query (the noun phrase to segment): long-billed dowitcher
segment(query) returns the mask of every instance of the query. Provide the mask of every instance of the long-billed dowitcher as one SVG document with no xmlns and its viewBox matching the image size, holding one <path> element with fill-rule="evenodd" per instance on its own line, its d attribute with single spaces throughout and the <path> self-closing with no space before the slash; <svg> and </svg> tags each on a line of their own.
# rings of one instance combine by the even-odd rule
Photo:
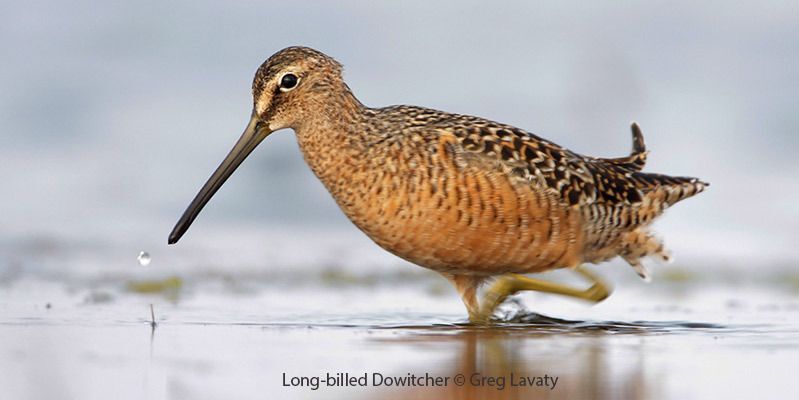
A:
<svg viewBox="0 0 799 400">
<path fill-rule="evenodd" d="M 377 244 L 392 253 L 415 264 L 437 271 L 453 283 L 468 310 L 470 321 L 485 322 L 508 295 L 525 290 L 548 292 L 599 302 L 610 294 L 609 286 L 581 265 L 585 263 L 597 263 L 621 256 L 643 277 L 648 276 L 640 261 L 645 255 L 669 259 L 661 243 L 649 232 L 650 223 L 672 204 L 702 191 L 708 185 L 695 178 L 668 176 L 641 172 L 647 155 L 639 125 L 632 123 L 633 149 L 628 157 L 602 158 L 584 156 L 515 127 L 476 117 L 405 105 L 373 108 L 361 104 L 343 80 L 341 64 L 321 52 L 305 47 L 289 47 L 274 54 L 257 69 L 252 86 L 254 105 L 249 124 L 235 146 L 193 200 L 169 236 L 170 245 L 178 241 L 214 193 L 263 139 L 276 130 L 293 128 L 305 160 L 350 220 Z M 588 279 L 592 286 L 584 290 L 519 275 L 546 271 L 569 267 Z M 477 301 L 477 289 L 493 277 L 498 277 L 481 301 Z"/>
</svg>

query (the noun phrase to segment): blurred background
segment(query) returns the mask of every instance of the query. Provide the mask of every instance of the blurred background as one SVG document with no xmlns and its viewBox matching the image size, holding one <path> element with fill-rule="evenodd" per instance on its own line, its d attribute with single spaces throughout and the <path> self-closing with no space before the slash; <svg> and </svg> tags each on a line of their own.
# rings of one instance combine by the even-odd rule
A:
<svg viewBox="0 0 799 400">
<path fill-rule="evenodd" d="M 669 210 L 655 228 L 677 259 L 672 266 L 651 265 L 655 283 L 646 287 L 623 262 L 614 261 L 597 269 L 619 284 L 618 290 L 656 291 L 660 281 L 730 286 L 755 283 L 767 299 L 774 290 L 792 295 L 799 292 L 795 247 L 799 242 L 798 163 L 799 3 L 791 1 L 625 2 L 391 2 L 222 2 L 194 1 L 37 1 L 0 3 L 0 188 L 0 280 L 6 313 L 25 319 L 26 300 L 40 307 L 59 299 L 68 304 L 100 303 L 128 292 L 160 292 L 162 288 L 211 282 L 240 292 L 279 293 L 308 280 L 348 288 L 379 284 L 425 286 L 426 304 L 441 304 L 454 320 L 466 316 L 455 293 L 438 276 L 381 251 L 348 221 L 303 162 L 291 130 L 268 137 L 212 200 L 179 245 L 166 247 L 166 238 L 174 223 L 244 129 L 251 110 L 250 82 L 257 67 L 274 52 L 291 45 L 311 46 L 332 56 L 345 65 L 345 79 L 361 101 L 370 106 L 411 104 L 478 116 L 518 126 L 583 154 L 607 157 L 626 155 L 631 147 L 629 122 L 639 121 L 650 152 L 647 171 L 699 177 L 713 184 L 708 191 Z M 331 292 L 317 299 L 320 309 L 328 302 L 369 310 L 368 296 L 340 297 Z M 144 268 L 135 261 L 140 250 L 152 254 L 152 263 Z M 719 307 L 736 299 L 736 289 L 723 289 Z M 256 307 L 238 319 L 259 319 Z M 200 289 L 187 296 L 202 305 Z M 196 318 L 210 318 L 197 305 Z"/>
<path fill-rule="evenodd" d="M 271 54 L 290 45 L 306 45 L 323 51 L 345 64 L 345 78 L 358 97 L 367 105 L 413 104 L 479 116 L 516 125 L 582 153 L 599 156 L 622 156 L 630 150 L 629 121 L 641 123 L 651 154 L 647 170 L 679 175 L 697 176 L 712 183 L 711 190 L 670 210 L 656 227 L 681 264 L 759 273 L 792 264 L 799 220 L 797 167 L 793 152 L 799 143 L 796 95 L 799 84 L 799 27 L 796 2 L 644 2 L 637 4 L 610 2 L 511 3 L 496 6 L 478 2 L 370 4 L 347 2 L 308 4 L 293 2 L 32 2 L 0 5 L 0 47 L 5 60 L 0 66 L 0 157 L 3 161 L 0 235 L 4 272 L 17 265 L 23 275 L 46 268 L 40 256 L 57 253 L 58 262 L 47 273 L 74 274 L 88 268 L 86 257 L 101 265 L 100 271 L 127 269 L 141 249 L 153 254 L 154 266 L 172 267 L 185 262 L 185 247 L 214 249 L 201 260 L 229 269 L 244 264 L 312 264 L 324 258 L 336 263 L 342 251 L 369 254 L 369 264 L 401 264 L 396 258 L 383 256 L 343 216 L 303 162 L 291 130 L 280 132 L 265 141 L 211 202 L 181 244 L 167 250 L 166 236 L 186 206 L 241 133 L 251 109 L 250 83 L 256 68 Z M 325 242 L 310 252 L 307 241 Z"/>
</svg>

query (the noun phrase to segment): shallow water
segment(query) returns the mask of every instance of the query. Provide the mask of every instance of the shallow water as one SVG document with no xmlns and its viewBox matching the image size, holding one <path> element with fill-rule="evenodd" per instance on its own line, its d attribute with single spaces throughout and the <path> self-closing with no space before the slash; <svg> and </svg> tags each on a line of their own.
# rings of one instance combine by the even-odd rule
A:
<svg viewBox="0 0 799 400">
<path fill-rule="evenodd" d="M 469 326 L 455 292 L 419 290 L 436 280 L 367 287 L 315 284 L 293 287 L 265 282 L 240 291 L 237 284 L 222 285 L 213 280 L 184 283 L 177 294 L 141 294 L 111 282 L 67 285 L 53 281 L 22 279 L 6 283 L 0 294 L 0 383 L 6 398 L 238 398 L 487 398 L 496 395 L 513 398 L 630 398 L 634 399 L 782 397 L 792 388 L 793 366 L 799 358 L 799 297 L 763 288 L 710 287 L 701 289 L 636 290 L 619 288 L 607 301 L 595 306 L 551 296 L 525 295 L 504 308 L 504 320 L 491 327 Z M 417 377 L 420 385 L 386 386 L 394 378 L 407 378 L 409 373 Z M 334 379 L 314 385 L 314 379 L 328 376 L 354 379 L 349 387 Z M 149 305 L 153 305 L 157 325 L 152 328 Z M 559 317 L 550 317 L 524 310 L 535 305 L 535 310 Z"/>
</svg>

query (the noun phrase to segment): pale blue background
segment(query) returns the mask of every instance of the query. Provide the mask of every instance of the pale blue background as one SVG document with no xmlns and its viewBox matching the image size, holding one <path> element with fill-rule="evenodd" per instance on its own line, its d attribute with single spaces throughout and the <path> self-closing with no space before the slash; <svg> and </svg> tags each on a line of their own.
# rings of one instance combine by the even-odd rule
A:
<svg viewBox="0 0 799 400">
<path fill-rule="evenodd" d="M 713 183 L 709 191 L 670 210 L 658 227 L 679 262 L 749 271 L 783 267 L 793 261 L 799 221 L 797 168 L 799 67 L 799 7 L 796 2 L 554 2 L 549 4 L 468 2 L 212 2 L 208 1 L 96 2 L 32 2 L 0 4 L 0 176 L 3 190 L 0 199 L 0 269 L 36 270 L 47 250 L 70 262 L 57 268 L 62 272 L 86 267 L 86 256 L 101 269 L 130 264 L 141 248 L 163 258 L 212 240 L 219 264 L 262 263 L 262 253 L 242 254 L 243 247 L 274 246 L 273 235 L 295 249 L 272 248 L 274 258 L 305 264 L 341 255 L 312 245 L 322 237 L 337 251 L 363 251 L 377 263 L 401 263 L 377 250 L 346 220 L 304 164 L 290 130 L 270 136 L 216 196 L 177 248 L 165 247 L 166 236 L 182 211 L 240 134 L 251 110 L 250 83 L 254 71 L 267 56 L 288 45 L 307 45 L 323 51 L 345 64 L 345 78 L 362 102 L 375 106 L 406 103 L 477 115 L 522 127 L 584 154 L 616 157 L 630 151 L 629 121 L 640 121 L 651 153 L 648 171 L 697 176 Z"/>
</svg>

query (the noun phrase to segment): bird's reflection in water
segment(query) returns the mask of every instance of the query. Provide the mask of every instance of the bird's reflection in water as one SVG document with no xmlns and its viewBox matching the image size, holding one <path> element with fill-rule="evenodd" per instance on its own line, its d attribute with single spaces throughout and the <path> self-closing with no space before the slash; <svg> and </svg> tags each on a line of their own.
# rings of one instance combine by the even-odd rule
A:
<svg viewBox="0 0 799 400">
<path fill-rule="evenodd" d="M 483 328 L 467 326 L 429 327 L 408 327 L 406 333 L 390 339 L 377 339 L 380 346 L 407 346 L 409 351 L 424 352 L 431 355 L 418 365 L 397 366 L 392 373 L 396 376 L 406 376 L 409 372 L 418 376 L 430 375 L 450 378 L 447 385 L 435 387 L 376 387 L 367 398 L 392 399 L 486 399 L 490 398 L 547 399 L 602 399 L 606 398 L 645 399 L 656 397 L 657 380 L 647 381 L 641 337 L 648 331 L 631 326 L 617 330 L 618 325 L 586 324 L 566 332 L 562 323 L 540 325 L 507 324 L 500 327 Z M 466 379 L 462 385 L 455 384 L 453 379 L 460 374 Z M 519 379 L 535 379 L 532 385 L 520 385 Z"/>
</svg>

